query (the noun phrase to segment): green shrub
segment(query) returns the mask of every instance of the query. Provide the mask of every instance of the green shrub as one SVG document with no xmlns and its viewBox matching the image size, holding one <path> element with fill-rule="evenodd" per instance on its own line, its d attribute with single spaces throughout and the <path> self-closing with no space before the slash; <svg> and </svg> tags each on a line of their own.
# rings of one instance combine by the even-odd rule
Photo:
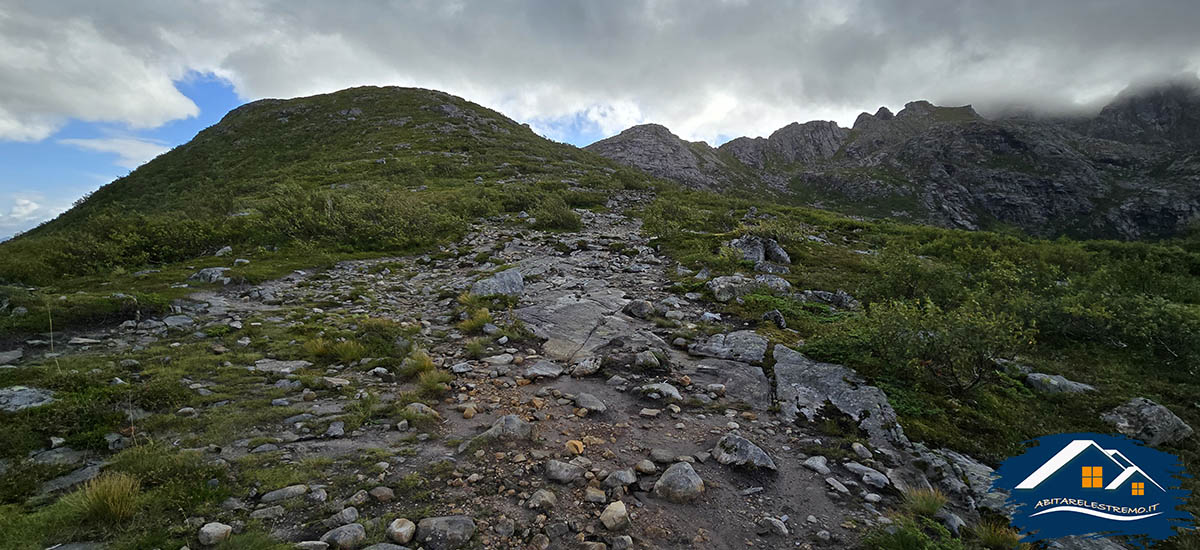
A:
<svg viewBox="0 0 1200 550">
<path fill-rule="evenodd" d="M 580 216 L 571 210 L 570 206 L 559 195 L 548 195 L 542 199 L 530 214 L 536 219 L 533 226 L 538 229 L 572 231 L 579 231 L 582 227 L 582 222 Z"/>
<path fill-rule="evenodd" d="M 964 546 L 961 540 L 953 538 L 947 529 L 932 519 L 922 517 L 916 519 L 904 518 L 897 522 L 890 530 L 879 530 L 867 536 L 864 542 L 864 547 L 873 550 L 964 550 Z"/>
<path fill-rule="evenodd" d="M 956 394 L 964 393 L 992 380 L 998 372 L 997 359 L 1011 358 L 1019 351 L 1034 344 L 1035 330 L 1010 314 L 987 312 L 974 300 L 947 312 L 931 302 L 891 301 L 872 305 L 864 318 L 867 334 L 876 355 L 885 361 L 885 370 L 903 378 L 911 378 L 906 369 L 924 371 L 924 380 L 941 385 Z"/>
</svg>

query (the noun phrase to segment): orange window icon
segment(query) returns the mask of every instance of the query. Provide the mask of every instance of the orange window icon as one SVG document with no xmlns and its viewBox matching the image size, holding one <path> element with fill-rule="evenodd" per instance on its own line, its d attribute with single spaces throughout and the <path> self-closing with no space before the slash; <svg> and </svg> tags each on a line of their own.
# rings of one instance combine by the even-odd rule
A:
<svg viewBox="0 0 1200 550">
<path fill-rule="evenodd" d="M 1103 467 L 1082 467 L 1082 488 L 1103 488 Z"/>
<path fill-rule="evenodd" d="M 1144 496 L 1144 482 L 1133 482 L 1132 485 L 1131 494 L 1134 496 Z"/>
</svg>

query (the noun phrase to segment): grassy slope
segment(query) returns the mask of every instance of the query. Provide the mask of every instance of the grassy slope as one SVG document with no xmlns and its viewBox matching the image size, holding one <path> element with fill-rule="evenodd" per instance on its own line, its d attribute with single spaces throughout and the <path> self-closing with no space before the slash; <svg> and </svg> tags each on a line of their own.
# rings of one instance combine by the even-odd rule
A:
<svg viewBox="0 0 1200 550">
<path fill-rule="evenodd" d="M 0 336 L 49 330 L 52 321 L 59 328 L 132 318 L 137 312 L 152 313 L 190 290 L 169 288 L 198 268 L 229 264 L 231 259 L 213 260 L 211 253 L 228 244 L 252 264 L 234 270 L 235 277 L 255 282 L 301 267 L 312 267 L 366 254 L 414 252 L 456 239 L 475 218 L 525 210 L 565 224 L 561 198 L 571 205 L 590 206 L 596 198 L 574 188 L 607 188 L 648 185 L 650 178 L 573 147 L 549 141 L 498 113 L 445 93 L 416 89 L 367 87 L 293 100 L 264 100 L 240 107 L 193 139 L 101 189 L 62 216 L 0 246 L 0 305 Z M 130 273 L 150 266 L 163 272 L 136 276 Z M 16 306 L 31 311 L 23 318 L 7 315 Z M 43 285 L 35 294 L 22 290 L 21 285 Z M 136 302 L 114 293 L 134 295 Z"/>
</svg>

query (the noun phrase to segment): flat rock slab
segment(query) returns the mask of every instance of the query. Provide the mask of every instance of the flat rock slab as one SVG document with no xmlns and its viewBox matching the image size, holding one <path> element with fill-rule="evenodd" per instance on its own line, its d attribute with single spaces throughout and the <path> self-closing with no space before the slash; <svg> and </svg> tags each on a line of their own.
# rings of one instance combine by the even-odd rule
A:
<svg viewBox="0 0 1200 550">
<path fill-rule="evenodd" d="M 725 385 L 725 399 L 735 403 L 741 403 L 755 410 L 763 411 L 769 409 L 772 403 L 770 383 L 762 368 L 741 362 L 716 359 L 702 359 L 696 366 L 694 379 Z"/>
<path fill-rule="evenodd" d="M 0 411 L 15 412 L 34 407 L 45 405 L 54 402 L 53 392 L 46 390 L 21 386 L 14 386 L 6 388 L 0 388 Z"/>
<path fill-rule="evenodd" d="M 631 323 L 618 313 L 625 304 L 624 291 L 602 287 L 590 290 L 581 295 L 576 292 L 559 291 L 543 293 L 541 299 L 533 305 L 516 310 L 516 315 L 523 321 L 531 326 L 535 335 L 546 340 L 543 346 L 544 353 L 549 358 L 570 363 L 590 357 L 594 351 L 619 336 L 634 332 Z"/>
<path fill-rule="evenodd" d="M 284 375 L 291 374 L 298 370 L 311 367 L 313 363 L 303 360 L 287 361 L 283 361 L 272 359 L 262 359 L 255 362 L 254 369 L 261 372 L 267 372 Z"/>
<path fill-rule="evenodd" d="M 0 364 L 13 364 L 23 358 L 23 350 L 19 348 L 14 350 L 0 352 Z"/>
<path fill-rule="evenodd" d="M 751 330 L 744 330 L 723 334 L 717 334 L 710 336 L 707 340 L 691 345 L 688 350 L 690 354 L 753 363 L 761 363 L 766 355 L 768 340 Z"/>
<path fill-rule="evenodd" d="M 907 446 L 907 439 L 898 423 L 896 414 L 883 391 L 876 387 L 868 385 L 852 370 L 844 366 L 814 361 L 797 352 L 782 345 L 776 345 L 774 349 L 776 386 L 777 396 L 781 406 L 781 414 L 789 421 L 795 421 L 801 414 L 810 421 L 816 420 L 825 404 L 829 403 L 858 423 L 867 433 L 872 443 L 879 447 L 894 445 Z"/>
<path fill-rule="evenodd" d="M 95 478 L 101 473 L 101 465 L 95 464 L 81 468 L 58 478 L 53 479 L 44 483 L 39 490 L 40 494 L 48 494 L 72 487 Z"/>
<path fill-rule="evenodd" d="M 1065 393 L 1072 394 L 1076 393 L 1095 392 L 1096 388 L 1087 384 L 1070 380 L 1060 375 L 1053 375 L 1042 373 L 1031 373 L 1026 376 L 1026 381 L 1034 390 L 1044 394 L 1056 394 Z"/>
</svg>

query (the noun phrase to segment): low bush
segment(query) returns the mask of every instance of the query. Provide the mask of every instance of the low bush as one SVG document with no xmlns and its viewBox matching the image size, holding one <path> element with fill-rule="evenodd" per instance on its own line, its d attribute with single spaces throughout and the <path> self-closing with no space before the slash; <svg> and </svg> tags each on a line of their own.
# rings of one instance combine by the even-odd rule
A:
<svg viewBox="0 0 1200 550">
<path fill-rule="evenodd" d="M 546 195 L 530 213 L 536 220 L 532 226 L 539 229 L 569 231 L 579 231 L 582 227 L 581 219 L 559 195 Z"/>
</svg>

